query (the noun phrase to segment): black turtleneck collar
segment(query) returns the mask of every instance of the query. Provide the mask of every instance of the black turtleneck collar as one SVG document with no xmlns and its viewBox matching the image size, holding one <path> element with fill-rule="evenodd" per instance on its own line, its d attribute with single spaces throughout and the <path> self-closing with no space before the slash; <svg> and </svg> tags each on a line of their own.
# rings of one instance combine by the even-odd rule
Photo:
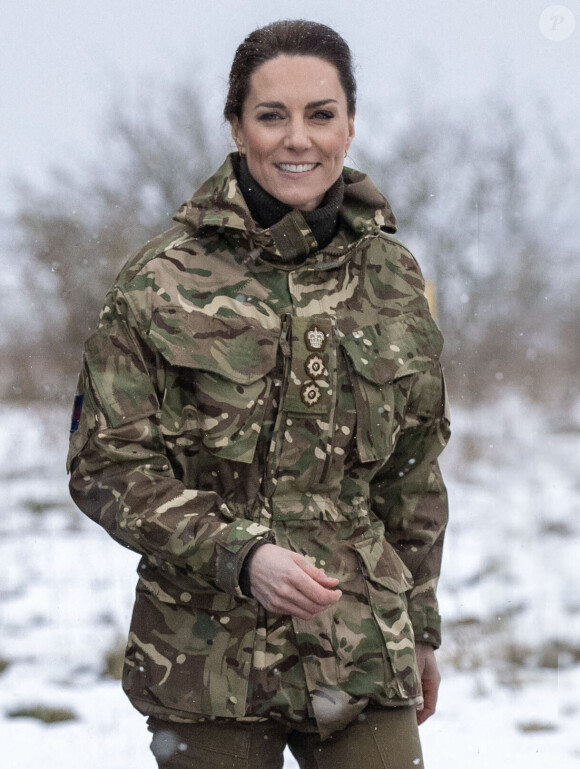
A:
<svg viewBox="0 0 580 769">
<path fill-rule="evenodd" d="M 261 227 L 265 229 L 273 226 L 294 209 L 271 195 L 263 189 L 250 173 L 245 156 L 241 157 L 238 172 L 239 185 L 254 221 Z M 312 231 L 320 250 L 329 244 L 337 230 L 338 220 L 338 212 L 343 200 L 344 190 L 344 182 L 341 175 L 327 192 L 320 206 L 312 211 L 299 211 Z"/>
</svg>

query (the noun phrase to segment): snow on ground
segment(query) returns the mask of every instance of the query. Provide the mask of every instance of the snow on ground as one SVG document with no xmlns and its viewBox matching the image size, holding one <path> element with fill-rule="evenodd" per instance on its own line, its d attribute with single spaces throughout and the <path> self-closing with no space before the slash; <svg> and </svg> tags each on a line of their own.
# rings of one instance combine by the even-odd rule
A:
<svg viewBox="0 0 580 769">
<path fill-rule="evenodd" d="M 558 431 L 547 414 L 511 397 L 492 407 L 454 413 L 454 437 L 443 462 L 450 493 L 452 516 L 448 534 L 440 594 L 445 623 L 444 645 L 438 654 L 444 676 L 437 715 L 421 727 L 426 769 L 494 768 L 508 766 L 512 769 L 569 769 L 580 764 L 580 582 L 578 575 L 580 484 L 580 430 L 571 425 Z M 3 737 L 2 766 L 12 769 L 155 769 L 144 720 L 128 703 L 117 680 L 107 674 L 107 654 L 123 643 L 131 612 L 137 557 L 116 544 L 69 502 L 64 470 L 68 415 L 41 409 L 0 407 L 0 590 L 0 733 Z M 34 717 L 13 717 L 16 712 L 41 707 L 68 710 L 75 720 L 46 724 Z M 296 762 L 288 754 L 284 769 L 296 769 Z"/>
</svg>

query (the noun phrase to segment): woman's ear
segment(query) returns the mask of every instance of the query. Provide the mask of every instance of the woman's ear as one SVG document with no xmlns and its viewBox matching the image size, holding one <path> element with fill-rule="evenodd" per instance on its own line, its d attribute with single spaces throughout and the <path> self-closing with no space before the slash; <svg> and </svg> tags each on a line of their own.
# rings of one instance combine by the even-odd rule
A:
<svg viewBox="0 0 580 769">
<path fill-rule="evenodd" d="M 346 152 L 348 152 L 353 139 L 355 135 L 355 118 L 354 114 L 348 118 L 348 136 L 346 144 Z"/>
<path fill-rule="evenodd" d="M 245 145 L 242 126 L 240 121 L 238 117 L 234 115 L 231 119 L 231 134 L 233 139 L 240 154 L 245 155 Z"/>
</svg>

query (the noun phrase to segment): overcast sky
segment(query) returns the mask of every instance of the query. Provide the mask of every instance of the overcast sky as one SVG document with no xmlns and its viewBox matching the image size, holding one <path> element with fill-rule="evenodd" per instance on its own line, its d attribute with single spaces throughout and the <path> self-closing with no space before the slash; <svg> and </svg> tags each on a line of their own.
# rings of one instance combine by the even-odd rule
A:
<svg viewBox="0 0 580 769">
<path fill-rule="evenodd" d="M 2 45 L 0 49 L 0 101 L 1 117 L 0 173 L 5 180 L 10 174 L 34 177 L 52 164 L 83 156 L 95 146 L 96 126 L 112 95 L 121 89 L 130 98 L 143 86 L 143 78 L 182 76 L 185 71 L 203 90 L 218 122 L 228 71 L 236 46 L 251 29 L 276 19 L 304 17 L 329 23 L 349 41 L 358 65 L 360 104 L 385 102 L 405 89 L 426 93 L 429 99 L 458 104 L 495 90 L 522 105 L 542 98 L 551 101 L 563 127 L 580 124 L 580 0 L 572 0 L 545 15 L 541 30 L 540 16 L 551 5 L 543 0 L 318 0 L 283 2 L 279 0 L 107 0 L 19 0 L 2 9 Z"/>
</svg>

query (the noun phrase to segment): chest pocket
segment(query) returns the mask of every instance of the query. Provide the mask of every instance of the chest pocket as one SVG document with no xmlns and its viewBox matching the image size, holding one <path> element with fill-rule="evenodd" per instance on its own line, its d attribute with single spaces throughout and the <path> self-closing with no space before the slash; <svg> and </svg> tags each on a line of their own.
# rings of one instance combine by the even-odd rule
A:
<svg viewBox="0 0 580 769">
<path fill-rule="evenodd" d="M 211 452 L 224 459 L 247 463 L 252 463 L 273 379 L 268 375 L 275 366 L 280 332 L 266 329 L 253 319 L 239 317 L 231 318 L 212 317 L 200 312 L 187 312 L 180 308 L 166 308 L 155 313 L 150 332 L 151 341 L 171 368 L 164 396 L 164 409 L 175 411 L 176 404 L 184 405 L 183 388 L 191 392 L 191 405 L 195 408 L 202 443 Z"/>
<path fill-rule="evenodd" d="M 361 462 L 369 462 L 388 458 L 392 452 L 405 411 L 413 375 L 431 368 L 440 356 L 443 342 L 441 334 L 430 316 L 419 316 L 414 313 L 409 313 L 364 327 L 341 338 L 341 345 L 346 355 L 356 406 L 357 429 L 356 438 L 358 451 Z"/>
</svg>

